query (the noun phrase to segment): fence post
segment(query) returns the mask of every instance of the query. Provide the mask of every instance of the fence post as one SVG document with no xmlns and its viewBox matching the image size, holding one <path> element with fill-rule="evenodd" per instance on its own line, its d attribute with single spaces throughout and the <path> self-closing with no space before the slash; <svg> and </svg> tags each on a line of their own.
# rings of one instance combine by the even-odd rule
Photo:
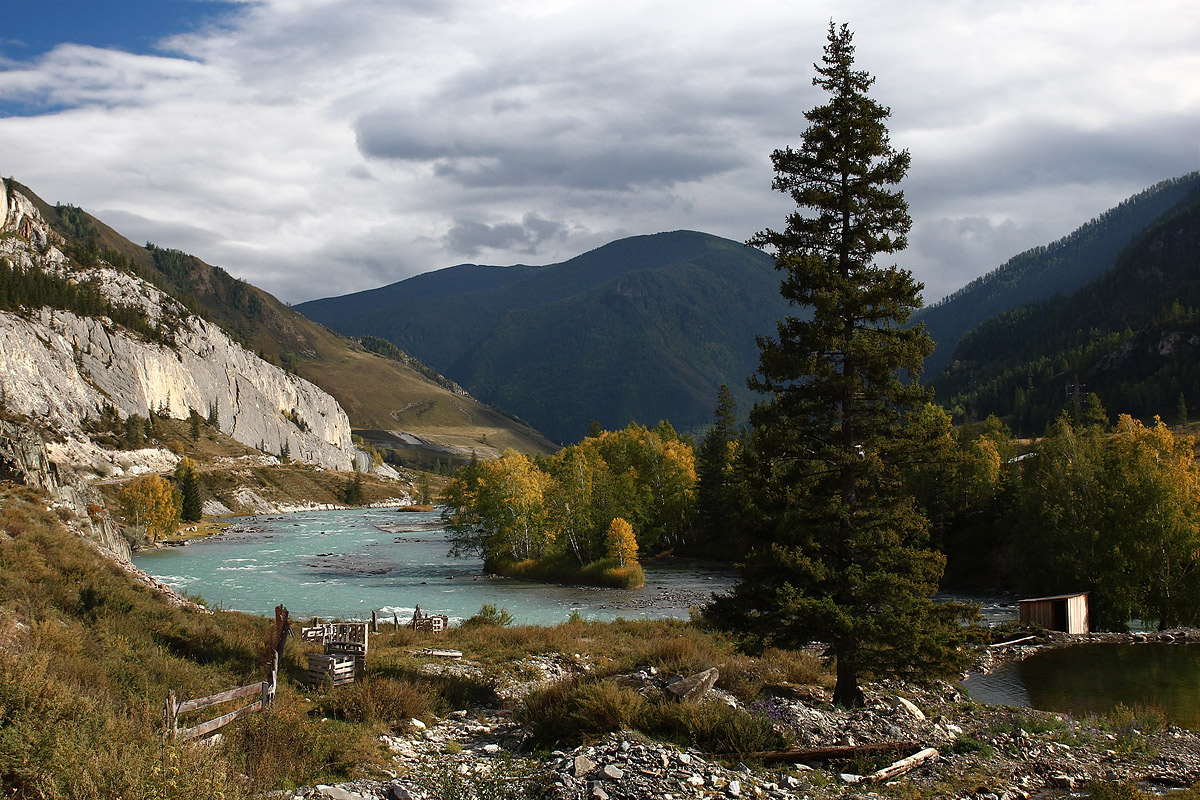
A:
<svg viewBox="0 0 1200 800">
<path fill-rule="evenodd" d="M 173 741 L 177 738 L 178 728 L 178 705 L 174 690 L 168 690 L 167 698 L 164 713 L 166 733 L 169 738 Z"/>
</svg>

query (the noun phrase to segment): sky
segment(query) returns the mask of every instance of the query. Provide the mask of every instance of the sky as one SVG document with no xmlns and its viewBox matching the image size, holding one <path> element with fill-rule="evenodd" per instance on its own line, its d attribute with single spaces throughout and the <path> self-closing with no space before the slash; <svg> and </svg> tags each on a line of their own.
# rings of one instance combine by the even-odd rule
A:
<svg viewBox="0 0 1200 800">
<path fill-rule="evenodd" d="M 188 251 L 291 302 L 364 290 L 458 263 L 556 263 L 621 237 L 690 228 L 742 241 L 766 227 L 780 228 L 793 203 L 772 189 L 771 150 L 798 144 L 806 111 L 824 99 L 811 80 L 832 19 L 853 29 L 857 66 L 875 76 L 872 97 L 892 110 L 891 141 L 913 157 L 903 188 L 914 222 L 908 248 L 894 259 L 917 276 L 930 303 L 1027 248 L 1051 242 L 1151 184 L 1200 169 L 1200 4 L 1190 0 L 740 0 L 235 0 L 0 0 L 0 172 L 29 186 L 45 200 L 79 205 L 133 240 Z"/>
</svg>

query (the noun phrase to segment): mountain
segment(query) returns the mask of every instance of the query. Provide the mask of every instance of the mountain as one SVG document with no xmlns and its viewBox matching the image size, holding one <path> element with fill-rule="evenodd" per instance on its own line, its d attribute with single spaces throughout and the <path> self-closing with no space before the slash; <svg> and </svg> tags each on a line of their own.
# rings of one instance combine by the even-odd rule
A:
<svg viewBox="0 0 1200 800">
<path fill-rule="evenodd" d="M 453 266 L 370 291 L 298 304 L 302 313 L 346 335 L 382 337 L 456 381 L 484 401 L 513 412 L 561 442 L 581 439 L 593 419 L 608 429 L 622 427 L 632 420 L 652 426 L 664 418 L 685 431 L 710 423 L 719 385 L 728 383 L 743 410 L 753 401 L 744 381 L 757 368 L 757 335 L 774 333 L 776 320 L 791 310 L 779 294 L 779 281 L 771 256 L 740 243 L 688 230 L 621 239 L 561 263 L 544 266 Z"/>
<path fill-rule="evenodd" d="M 1060 294 L 1070 294 L 1113 267 L 1119 253 L 1156 219 L 1180 202 L 1200 185 L 1200 173 L 1194 172 L 1179 178 L 1162 182 L 1133 196 L 1056 242 L 1021 253 L 991 272 L 976 279 L 940 301 L 915 313 L 912 322 L 923 322 L 938 346 L 925 363 L 925 377 L 932 379 L 948 366 L 956 345 L 969 330 L 1003 311 Z"/>
<path fill-rule="evenodd" d="M 1073 398 L 1080 400 L 1094 393 L 1112 415 L 1123 412 L 1147 419 L 1155 415 L 1180 422 L 1188 403 L 1200 404 L 1200 188 L 1193 179 L 1191 192 L 1142 232 L 1119 254 L 1112 269 L 1070 296 L 1061 296 L 1006 311 L 976 327 L 959 342 L 948 370 L 934 381 L 937 396 L 961 415 L 978 418 L 990 413 L 1009 417 L 1023 434 L 1038 434 Z"/>
<path fill-rule="evenodd" d="M 474 400 L 458 387 L 394 348 L 382 353 L 374 352 L 313 322 L 260 289 L 186 253 L 156 246 L 135 244 L 83 210 L 69 205 L 48 205 L 20 183 L 10 182 L 62 239 L 64 252 L 76 264 L 92 267 L 111 265 L 114 273 L 130 275 L 148 283 L 229 336 L 246 349 L 329 392 L 348 417 L 352 428 L 386 448 L 409 452 L 410 459 L 431 464 L 435 458 L 464 460 L 474 449 L 482 457 L 498 454 L 505 446 L 532 453 L 552 451 L 553 444 L 536 431 Z"/>
</svg>

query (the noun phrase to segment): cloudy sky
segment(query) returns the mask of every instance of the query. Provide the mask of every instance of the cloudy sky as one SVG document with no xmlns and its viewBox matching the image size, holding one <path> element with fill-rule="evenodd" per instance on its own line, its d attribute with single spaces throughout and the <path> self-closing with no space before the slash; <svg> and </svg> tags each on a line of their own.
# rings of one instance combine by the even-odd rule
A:
<svg viewBox="0 0 1200 800">
<path fill-rule="evenodd" d="M 805 110 L 821 100 L 811 80 L 831 18 L 854 29 L 858 64 L 878 78 L 872 95 L 893 110 L 892 141 L 913 154 L 905 189 L 916 226 L 900 262 L 925 282 L 930 302 L 1032 245 L 1048 243 L 1150 184 L 1200 168 L 1200 4 L 1190 0 L 740 0 L 247 0 L 0 0 L 0 172 L 26 183 L 47 200 L 81 205 L 134 240 L 187 250 L 292 302 L 371 288 L 459 262 L 551 264 L 626 235 L 692 228 L 742 241 L 765 226 L 780 226 L 790 202 L 771 190 L 770 150 L 797 142 Z"/>
</svg>

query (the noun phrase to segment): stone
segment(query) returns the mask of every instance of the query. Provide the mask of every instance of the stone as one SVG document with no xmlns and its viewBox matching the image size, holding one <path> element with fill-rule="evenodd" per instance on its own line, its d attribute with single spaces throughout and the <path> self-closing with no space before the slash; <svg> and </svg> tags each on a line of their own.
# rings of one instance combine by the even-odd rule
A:
<svg viewBox="0 0 1200 800">
<path fill-rule="evenodd" d="M 422 731 L 426 730 L 427 726 L 424 722 L 416 718 L 410 719 L 410 724 L 415 730 Z"/>
<path fill-rule="evenodd" d="M 501 749 L 499 745 L 493 743 L 491 744 L 484 745 L 482 749 L 485 754 L 494 755 L 500 752 Z"/>
<path fill-rule="evenodd" d="M 742 793 L 741 781 L 735 779 L 730 781 L 726 788 L 726 793 L 733 797 L 740 797 Z"/>
<path fill-rule="evenodd" d="M 356 792 L 349 791 L 338 786 L 324 785 L 319 785 L 316 787 L 316 795 L 331 800 L 366 800 L 365 796 Z"/>
<path fill-rule="evenodd" d="M 593 798 L 593 800 L 608 800 L 609 796 L 601 786 L 598 784 L 593 786 L 589 797 Z"/>
<path fill-rule="evenodd" d="M 915 719 L 919 721 L 924 721 L 926 718 L 925 714 L 915 704 L 903 697 L 896 697 L 897 700 L 902 708 L 907 711 Z"/>
<path fill-rule="evenodd" d="M 623 778 L 625 773 L 620 767 L 611 764 L 605 766 L 602 771 L 602 773 L 607 779 L 614 780 L 619 780 Z"/>
<path fill-rule="evenodd" d="M 406 788 L 398 784 L 392 786 L 390 791 L 392 800 L 415 800 L 414 795 Z"/>
<path fill-rule="evenodd" d="M 698 702 L 715 684 L 719 677 L 719 671 L 714 667 L 670 684 L 666 688 L 667 693 L 684 702 Z"/>
<path fill-rule="evenodd" d="M 575 778 L 583 778 L 596 769 L 597 764 L 586 756 L 582 755 L 575 756 L 573 767 L 573 774 Z"/>
</svg>

